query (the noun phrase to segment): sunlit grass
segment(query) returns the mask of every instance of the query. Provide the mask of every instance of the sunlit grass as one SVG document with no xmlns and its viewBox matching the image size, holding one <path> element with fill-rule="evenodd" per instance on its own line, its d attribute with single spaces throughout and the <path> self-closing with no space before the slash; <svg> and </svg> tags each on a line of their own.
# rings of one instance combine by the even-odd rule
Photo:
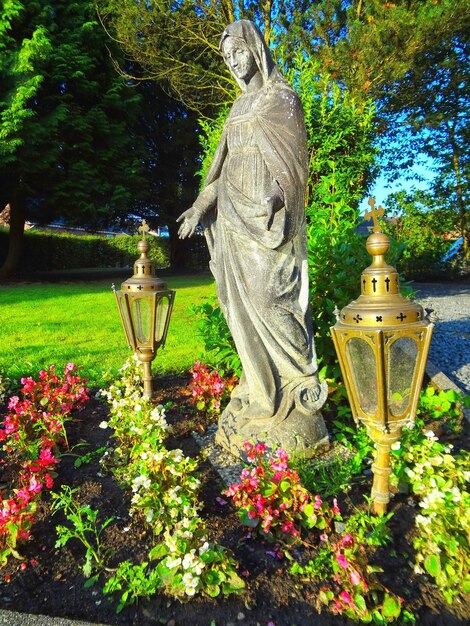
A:
<svg viewBox="0 0 470 626">
<path fill-rule="evenodd" d="M 73 362 L 82 367 L 94 387 L 113 377 L 131 353 L 127 345 L 111 287 L 112 279 L 104 281 L 72 283 L 37 283 L 2 286 L 0 293 L 0 372 L 13 379 L 28 375 L 37 375 L 38 371 L 53 363 L 62 368 L 67 362 Z M 197 319 L 190 311 L 191 304 L 197 304 L 215 295 L 215 286 L 211 276 L 192 276 L 169 277 L 166 284 L 177 291 L 165 349 L 159 351 L 152 368 L 154 374 L 186 371 L 202 351 L 202 344 L 197 335 Z M 122 278 L 115 281 L 118 289 Z"/>
</svg>

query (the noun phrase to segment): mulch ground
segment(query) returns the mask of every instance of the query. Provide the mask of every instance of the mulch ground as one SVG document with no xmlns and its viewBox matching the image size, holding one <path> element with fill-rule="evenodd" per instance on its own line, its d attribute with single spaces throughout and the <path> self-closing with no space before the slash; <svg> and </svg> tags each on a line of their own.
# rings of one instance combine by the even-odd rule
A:
<svg viewBox="0 0 470 626">
<path fill-rule="evenodd" d="M 33 538 L 20 549 L 27 569 L 22 569 L 19 560 L 12 559 L 0 574 L 0 609 L 79 619 L 111 625 L 142 626 L 157 624 L 199 626 L 259 625 L 292 626 L 353 624 L 349 620 L 320 611 L 316 601 L 318 589 L 315 585 L 300 585 L 289 573 L 290 561 L 272 556 L 272 546 L 259 540 L 247 540 L 232 504 L 222 506 L 216 501 L 224 487 L 218 474 L 207 461 L 201 461 L 200 469 L 203 485 L 201 496 L 204 503 L 202 514 L 208 521 L 211 539 L 232 549 L 235 553 L 247 586 L 245 594 L 213 599 L 199 596 L 184 604 L 160 594 L 116 614 L 116 605 L 101 593 L 103 581 L 91 588 L 84 588 L 85 579 L 80 569 L 84 555 L 82 546 L 73 540 L 61 549 L 55 548 L 55 525 L 65 522 L 61 514 L 51 515 L 49 497 L 45 497 L 39 507 L 37 524 L 33 528 Z M 389 508 L 395 513 L 389 525 L 394 538 L 393 545 L 377 549 L 370 561 L 384 569 L 381 579 L 386 586 L 403 597 L 407 608 L 415 614 L 419 626 L 452 626 L 467 624 L 470 616 L 470 600 L 455 601 L 450 607 L 427 576 L 413 573 L 413 522 L 416 510 L 405 496 L 396 495 Z M 112 551 L 112 566 L 129 557 L 137 563 L 145 559 L 151 540 L 144 525 L 129 517 L 130 494 L 122 491 L 111 475 L 103 475 L 97 459 L 77 469 L 74 465 L 77 456 L 63 455 L 54 490 L 62 483 L 78 489 L 78 500 L 100 510 L 100 520 L 114 515 L 117 519 L 103 532 L 103 547 Z M 187 410 L 186 377 L 169 376 L 158 381 L 158 402 L 173 402 L 166 416 L 174 428 L 166 447 L 181 448 L 186 455 L 197 456 L 200 450 L 190 432 L 207 428 L 205 417 Z M 83 412 L 76 414 L 68 430 L 70 444 L 77 455 L 106 446 L 110 432 L 97 427 L 107 416 L 107 406 L 92 399 Z M 343 513 L 364 505 L 363 493 L 369 493 L 370 487 L 367 483 L 338 498 Z M 305 560 L 310 555 L 307 548 L 293 554 Z M 85 441 L 86 447 L 73 447 Z"/>
</svg>

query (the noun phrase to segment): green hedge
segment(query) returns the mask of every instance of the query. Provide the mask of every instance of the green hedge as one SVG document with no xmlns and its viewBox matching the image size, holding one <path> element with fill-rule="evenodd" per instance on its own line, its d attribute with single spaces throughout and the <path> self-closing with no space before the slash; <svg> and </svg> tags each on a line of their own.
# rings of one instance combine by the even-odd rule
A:
<svg viewBox="0 0 470 626">
<path fill-rule="evenodd" d="M 70 269 L 118 267 L 131 267 L 138 256 L 137 245 L 141 235 L 118 235 L 114 237 L 105 237 L 93 235 L 78 236 L 62 233 L 45 233 L 29 231 L 25 232 L 21 264 L 18 270 L 22 272 L 50 271 Z M 163 268 L 169 267 L 169 239 L 149 238 L 150 248 L 148 255 L 155 263 L 156 267 Z M 8 247 L 8 231 L 0 230 L 0 264 L 4 260 Z"/>
</svg>

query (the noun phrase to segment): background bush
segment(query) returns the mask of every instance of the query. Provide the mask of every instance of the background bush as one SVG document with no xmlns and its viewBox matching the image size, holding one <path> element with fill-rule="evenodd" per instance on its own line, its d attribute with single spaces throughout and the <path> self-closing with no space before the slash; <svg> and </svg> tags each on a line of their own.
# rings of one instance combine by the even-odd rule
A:
<svg viewBox="0 0 470 626">
<path fill-rule="evenodd" d="M 22 273 L 90 268 L 132 267 L 134 262 L 138 258 L 137 245 L 141 235 L 118 235 L 110 238 L 94 235 L 86 235 L 80 236 L 63 233 L 51 233 L 27 231 L 24 236 L 22 261 L 18 271 Z M 149 256 L 159 268 L 165 268 L 169 266 L 169 240 L 160 238 L 152 238 Z M 8 232 L 4 230 L 0 232 L 0 264 L 8 248 Z"/>
</svg>

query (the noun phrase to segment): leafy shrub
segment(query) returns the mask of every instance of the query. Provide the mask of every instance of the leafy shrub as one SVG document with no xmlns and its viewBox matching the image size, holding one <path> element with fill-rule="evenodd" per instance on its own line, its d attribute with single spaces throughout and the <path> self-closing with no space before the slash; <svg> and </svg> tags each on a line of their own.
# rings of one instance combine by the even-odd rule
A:
<svg viewBox="0 0 470 626">
<path fill-rule="evenodd" d="M 51 233 L 27 231 L 24 238 L 23 253 L 19 271 L 28 272 L 107 267 L 131 267 L 138 257 L 137 244 L 140 239 L 140 235 L 120 235 L 110 238 L 92 235 L 79 236 L 65 233 Z M 157 267 L 169 267 L 169 241 L 161 238 L 153 238 L 148 256 L 154 261 Z M 5 244 L 4 249 L 8 250 L 7 233 L 0 233 L 0 242 L 2 238 Z"/>
<path fill-rule="evenodd" d="M 199 317 L 198 332 L 204 343 L 204 360 L 210 365 L 217 368 L 224 373 L 233 373 L 239 377 L 241 374 L 241 363 L 232 337 L 223 313 L 214 298 L 211 302 L 206 302 L 199 305 L 193 305 L 191 308 L 192 312 Z"/>
</svg>

